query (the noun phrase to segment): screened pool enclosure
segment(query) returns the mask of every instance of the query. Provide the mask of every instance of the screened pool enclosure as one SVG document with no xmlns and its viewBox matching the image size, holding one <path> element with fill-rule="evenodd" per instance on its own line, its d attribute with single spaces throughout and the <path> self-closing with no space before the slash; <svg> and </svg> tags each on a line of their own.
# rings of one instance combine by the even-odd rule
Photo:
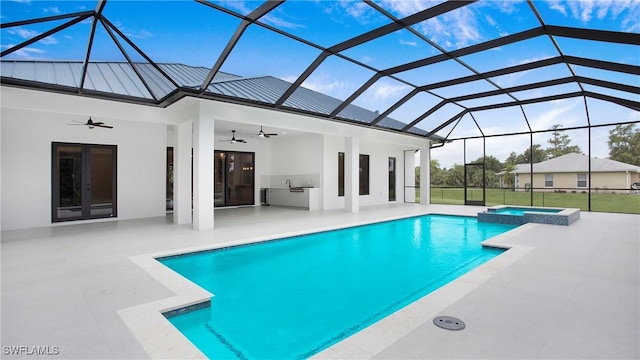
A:
<svg viewBox="0 0 640 360">
<path fill-rule="evenodd" d="M 303 114 L 319 118 L 431 140 L 431 201 L 435 203 L 502 204 L 575 207 L 585 210 L 640 213 L 640 24 L 640 3 L 631 1 L 266 1 L 93 1 L 59 1 L 3 2 L 1 85 L 65 93 L 164 108 L 187 96 Z M 569 169 L 559 161 L 568 154 L 582 154 L 579 167 Z"/>
</svg>

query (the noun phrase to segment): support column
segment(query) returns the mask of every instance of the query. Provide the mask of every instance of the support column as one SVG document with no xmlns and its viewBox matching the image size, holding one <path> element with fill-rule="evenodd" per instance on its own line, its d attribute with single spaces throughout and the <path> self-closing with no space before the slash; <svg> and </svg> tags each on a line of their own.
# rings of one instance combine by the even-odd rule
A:
<svg viewBox="0 0 640 360">
<path fill-rule="evenodd" d="M 359 142 L 357 138 L 349 137 L 345 139 L 345 210 L 349 212 L 359 212 Z"/>
<path fill-rule="evenodd" d="M 192 223 L 192 191 L 191 186 L 192 164 L 192 151 L 193 121 L 186 121 L 176 126 L 176 146 L 174 150 L 173 186 L 174 202 L 174 224 L 188 224 Z"/>
<path fill-rule="evenodd" d="M 208 230 L 214 228 L 214 120 L 204 118 L 200 115 L 193 123 L 194 151 L 193 188 L 194 192 L 193 207 L 193 228 L 196 230 Z"/>
<path fill-rule="evenodd" d="M 429 205 L 430 203 L 430 143 L 427 143 L 427 147 L 420 149 L 420 203 L 424 205 Z"/>
<path fill-rule="evenodd" d="M 420 184 L 416 184 L 416 150 L 405 150 L 404 155 L 404 180 L 403 189 L 404 201 L 408 203 L 416 203 L 419 201 L 416 197 L 416 186 Z"/>
</svg>

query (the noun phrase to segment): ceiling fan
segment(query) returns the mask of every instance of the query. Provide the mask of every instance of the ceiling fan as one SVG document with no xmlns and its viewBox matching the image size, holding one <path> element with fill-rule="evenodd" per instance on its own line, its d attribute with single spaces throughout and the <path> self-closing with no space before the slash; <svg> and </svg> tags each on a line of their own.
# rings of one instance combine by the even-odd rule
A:
<svg viewBox="0 0 640 360">
<path fill-rule="evenodd" d="M 263 138 L 270 138 L 272 136 L 276 136 L 279 134 L 275 133 L 265 133 L 263 130 L 262 125 L 258 134 L 258 137 Z"/>
<path fill-rule="evenodd" d="M 114 126 L 107 125 L 103 122 L 95 122 L 90 118 L 86 121 L 88 122 L 81 122 L 73 120 L 77 123 L 67 125 L 83 125 L 87 126 L 91 129 L 95 128 L 93 127 L 98 127 L 112 129 L 113 127 Z"/>
<path fill-rule="evenodd" d="M 236 130 L 232 130 L 232 138 L 229 140 L 222 140 L 222 142 L 228 142 L 231 144 L 233 144 L 237 142 L 242 143 L 246 143 L 246 140 L 242 139 L 237 139 L 235 138 L 235 134 Z"/>
</svg>

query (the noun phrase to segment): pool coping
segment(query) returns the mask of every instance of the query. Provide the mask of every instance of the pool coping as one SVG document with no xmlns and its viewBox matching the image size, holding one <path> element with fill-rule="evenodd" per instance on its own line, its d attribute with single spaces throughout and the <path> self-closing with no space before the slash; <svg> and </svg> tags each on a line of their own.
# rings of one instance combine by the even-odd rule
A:
<svg viewBox="0 0 640 360">
<path fill-rule="evenodd" d="M 580 209 L 576 208 L 567 208 L 539 206 L 524 206 L 502 205 L 495 205 L 497 206 L 488 207 L 487 210 L 478 213 L 478 221 L 499 224 L 520 225 L 530 223 L 538 223 L 543 224 L 568 226 L 580 219 Z M 507 208 L 523 209 L 523 215 L 517 215 L 505 213 L 500 213 L 497 211 Z M 557 212 L 549 212 L 541 211 L 545 209 L 560 210 Z"/>
<path fill-rule="evenodd" d="M 167 320 L 164 314 L 179 311 L 184 308 L 195 307 L 208 302 L 214 295 L 160 263 L 156 259 L 196 252 L 208 251 L 235 246 L 252 244 L 284 238 L 413 217 L 432 214 L 426 213 L 421 215 L 405 216 L 398 216 L 366 221 L 345 225 L 330 226 L 308 230 L 198 246 L 133 256 L 128 258 L 140 267 L 156 280 L 177 295 L 170 297 L 118 310 L 119 315 L 151 359 L 179 358 L 184 359 L 206 359 L 207 357 Z M 483 246 L 500 248 L 508 250 L 433 292 L 311 357 L 317 359 L 342 358 L 370 358 L 426 322 L 430 322 L 437 314 L 463 297 L 496 274 L 529 252 L 534 247 L 510 244 L 509 240 L 541 224 L 529 223 L 482 242 Z"/>
</svg>

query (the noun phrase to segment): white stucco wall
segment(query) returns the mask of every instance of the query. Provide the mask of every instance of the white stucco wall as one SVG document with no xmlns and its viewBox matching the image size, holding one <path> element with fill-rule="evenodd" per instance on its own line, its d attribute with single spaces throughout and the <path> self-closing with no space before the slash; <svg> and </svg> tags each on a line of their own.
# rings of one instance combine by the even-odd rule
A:
<svg viewBox="0 0 640 360">
<path fill-rule="evenodd" d="M 388 199 L 389 193 L 388 164 L 388 157 L 396 157 L 396 202 L 404 203 L 404 188 L 403 184 L 404 168 L 404 147 L 389 143 L 372 141 L 368 138 L 359 142 L 360 154 L 369 155 L 370 179 L 370 195 L 360 195 L 360 206 L 367 206 L 390 203 Z M 345 198 L 338 196 L 338 152 L 345 152 L 345 137 L 326 135 L 324 143 L 324 166 L 323 185 L 325 209 L 340 209 L 345 207 Z"/>
<path fill-rule="evenodd" d="M 166 146 L 177 146 L 177 125 L 201 117 L 220 122 L 281 128 L 304 134 L 288 137 L 280 136 L 267 140 L 253 138 L 246 144 L 230 144 L 220 141 L 229 138 L 230 134 L 215 132 L 214 149 L 255 152 L 255 204 L 259 205 L 260 187 L 283 186 L 283 179 L 291 177 L 294 186 L 315 186 L 320 188 L 322 209 L 344 209 L 344 197 L 337 197 L 337 153 L 345 150 L 345 138 L 358 138 L 360 153 L 370 155 L 370 194 L 359 197 L 359 205 L 364 206 L 388 203 L 388 157 L 397 157 L 397 202 L 403 202 L 404 150 L 417 148 L 424 143 L 424 139 L 295 114 L 240 105 L 190 98 L 185 98 L 166 108 L 137 105 L 77 96 L 6 87 L 0 87 L 2 104 L 0 123 L 0 169 L 2 230 L 51 226 L 51 142 L 118 145 L 118 219 L 165 216 L 165 198 Z M 84 126 L 67 126 L 74 121 L 86 121 L 88 117 L 113 125 L 114 129 L 89 129 Z"/>
<path fill-rule="evenodd" d="M 68 126 L 73 120 L 82 121 L 86 119 L 70 114 L 2 108 L 2 140 L 1 144 L 2 162 L 2 230 L 6 230 L 39 227 L 51 225 L 51 146 L 52 142 L 118 145 L 118 160 L 117 179 L 118 219 L 160 216 L 165 213 L 164 191 L 165 187 L 166 125 L 104 118 L 94 119 L 114 125 L 114 129 L 90 129 L 84 126 Z M 140 142 L 140 134 L 144 134 L 144 142 Z"/>
</svg>

